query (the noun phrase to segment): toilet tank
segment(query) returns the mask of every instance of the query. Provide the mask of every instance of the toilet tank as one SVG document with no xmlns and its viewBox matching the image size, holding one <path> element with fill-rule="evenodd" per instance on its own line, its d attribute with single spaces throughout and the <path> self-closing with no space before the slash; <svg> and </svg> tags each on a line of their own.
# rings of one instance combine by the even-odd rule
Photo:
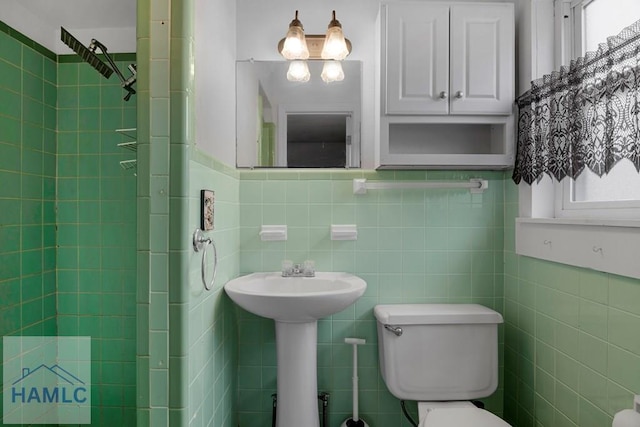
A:
<svg viewBox="0 0 640 427">
<path fill-rule="evenodd" d="M 498 384 L 498 325 L 504 321 L 500 314 L 486 307 L 476 304 L 391 304 L 375 306 L 374 312 L 377 322 L 379 359 L 382 376 L 390 392 L 399 399 L 419 401 L 441 401 L 477 399 L 488 396 L 494 392 Z"/>
</svg>

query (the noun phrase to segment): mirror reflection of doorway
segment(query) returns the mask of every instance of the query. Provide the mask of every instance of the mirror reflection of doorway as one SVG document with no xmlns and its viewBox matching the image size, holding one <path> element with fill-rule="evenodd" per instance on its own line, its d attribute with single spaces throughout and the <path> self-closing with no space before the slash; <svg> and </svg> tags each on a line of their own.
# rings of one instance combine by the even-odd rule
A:
<svg viewBox="0 0 640 427">
<path fill-rule="evenodd" d="M 320 168 L 343 168 L 349 165 L 350 161 L 349 156 L 351 149 L 351 114 L 345 113 L 314 113 L 302 114 L 287 114 L 287 167 Z"/>
</svg>

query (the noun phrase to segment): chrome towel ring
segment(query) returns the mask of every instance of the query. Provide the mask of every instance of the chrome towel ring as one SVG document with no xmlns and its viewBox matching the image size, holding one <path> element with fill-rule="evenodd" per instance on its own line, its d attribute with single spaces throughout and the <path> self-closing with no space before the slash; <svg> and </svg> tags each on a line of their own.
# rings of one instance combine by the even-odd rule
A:
<svg viewBox="0 0 640 427">
<path fill-rule="evenodd" d="M 199 252 L 202 251 L 201 272 L 201 278 L 205 289 L 208 291 L 212 289 L 214 284 L 217 272 L 218 257 L 217 256 L 217 249 L 214 242 L 211 238 L 205 236 L 201 229 L 196 229 L 193 234 L 193 247 L 195 252 Z M 214 257 L 213 266 L 213 274 L 210 283 L 207 283 L 206 276 L 206 256 L 208 245 L 212 245 Z"/>
</svg>

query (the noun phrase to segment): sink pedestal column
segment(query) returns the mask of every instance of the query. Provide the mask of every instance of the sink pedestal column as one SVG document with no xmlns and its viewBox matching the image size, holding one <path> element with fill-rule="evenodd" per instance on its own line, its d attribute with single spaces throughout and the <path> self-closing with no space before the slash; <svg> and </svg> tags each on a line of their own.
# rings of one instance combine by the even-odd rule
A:
<svg viewBox="0 0 640 427">
<path fill-rule="evenodd" d="M 277 404 L 276 427 L 282 427 L 303 426 L 308 427 L 319 427 L 317 379 L 317 321 L 300 323 L 292 323 L 275 321 L 276 331 L 277 365 Z"/>
</svg>

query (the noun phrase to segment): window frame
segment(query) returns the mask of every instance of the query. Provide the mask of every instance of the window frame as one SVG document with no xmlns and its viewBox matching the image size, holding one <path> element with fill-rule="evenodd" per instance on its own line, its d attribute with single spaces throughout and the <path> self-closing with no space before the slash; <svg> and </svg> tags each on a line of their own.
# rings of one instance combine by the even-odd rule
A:
<svg viewBox="0 0 640 427">
<path fill-rule="evenodd" d="M 522 182 L 518 187 L 518 216 L 515 221 L 515 254 L 640 279 L 640 264 L 636 259 L 640 249 L 640 213 L 631 219 L 615 219 L 614 212 L 622 212 L 621 208 L 601 207 L 601 212 L 575 209 L 571 217 L 558 215 L 556 207 L 564 195 L 562 187 L 545 175 L 540 181 L 531 185 Z M 549 20 L 554 22 L 553 49 L 537 49 L 532 52 L 531 62 L 543 66 L 535 72 L 547 73 L 553 70 L 544 70 L 545 66 L 557 69 L 563 62 L 563 58 L 574 49 L 578 39 L 573 32 L 582 30 L 582 22 L 573 25 L 577 20 L 571 12 L 594 0 L 540 0 L 544 3 L 532 10 L 532 34 L 548 32 Z M 532 78 L 543 77 L 534 74 Z"/>
<path fill-rule="evenodd" d="M 576 218 L 623 219 L 631 219 L 640 218 L 640 199 L 635 200 L 587 201 L 573 201 L 573 187 L 575 180 L 566 178 L 560 182 L 554 183 L 554 217 L 559 218 Z M 585 30 L 583 23 L 584 10 L 588 5 L 597 0 L 555 0 L 562 2 L 563 18 L 570 17 L 562 20 L 561 26 L 565 41 L 565 47 L 561 43 L 555 46 L 562 51 L 556 53 L 562 64 L 568 64 L 571 59 L 584 55 L 584 45 L 586 37 Z"/>
<path fill-rule="evenodd" d="M 574 180 L 567 178 L 560 183 L 555 183 L 555 198 L 554 205 L 556 218 L 588 218 L 611 219 L 629 219 L 640 218 L 640 200 L 588 201 L 573 201 L 573 186 Z"/>
</svg>

